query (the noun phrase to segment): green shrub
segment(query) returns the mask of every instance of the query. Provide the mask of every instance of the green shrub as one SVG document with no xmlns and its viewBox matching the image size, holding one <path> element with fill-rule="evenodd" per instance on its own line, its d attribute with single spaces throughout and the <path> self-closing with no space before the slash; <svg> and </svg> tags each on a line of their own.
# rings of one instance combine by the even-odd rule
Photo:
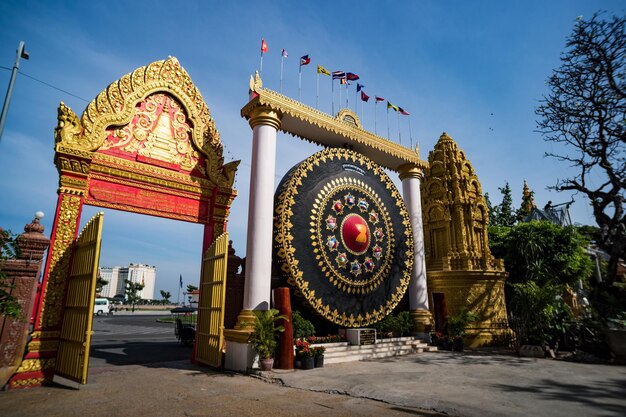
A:
<svg viewBox="0 0 626 417">
<path fill-rule="evenodd" d="M 390 314 L 386 316 L 380 321 L 373 325 L 378 333 L 385 334 L 391 333 L 395 336 L 400 337 L 409 334 L 412 328 L 413 324 L 409 311 L 404 311 L 394 315 Z"/>
<path fill-rule="evenodd" d="M 465 331 L 470 323 L 478 320 L 477 315 L 471 312 L 464 309 L 457 314 L 447 317 L 447 325 L 448 335 L 451 337 L 462 337 L 465 335 Z"/>
<path fill-rule="evenodd" d="M 293 335 L 294 339 L 302 339 L 307 338 L 315 334 L 315 328 L 312 322 L 302 317 L 299 311 L 295 310 L 292 313 Z"/>
</svg>

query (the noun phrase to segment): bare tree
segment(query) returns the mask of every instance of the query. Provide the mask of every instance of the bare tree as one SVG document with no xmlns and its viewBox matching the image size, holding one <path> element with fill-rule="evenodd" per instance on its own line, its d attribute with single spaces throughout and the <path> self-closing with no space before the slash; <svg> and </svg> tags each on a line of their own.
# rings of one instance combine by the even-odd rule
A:
<svg viewBox="0 0 626 417">
<path fill-rule="evenodd" d="M 577 168 L 577 174 L 569 178 L 559 179 L 554 189 L 561 191 L 571 190 L 583 194 L 589 199 L 596 221 L 602 232 L 601 244 L 610 256 L 607 280 L 612 283 L 616 277 L 619 258 L 626 255 L 626 217 L 624 212 L 626 197 L 626 17 L 614 17 L 605 20 L 602 13 L 596 13 L 588 20 L 579 17 L 566 44 L 566 50 L 561 56 L 561 66 L 554 70 L 547 83 L 551 90 L 536 110 L 536 114 L 541 117 L 537 124 L 545 140 L 560 145 L 554 152 L 546 154 Z"/>
</svg>

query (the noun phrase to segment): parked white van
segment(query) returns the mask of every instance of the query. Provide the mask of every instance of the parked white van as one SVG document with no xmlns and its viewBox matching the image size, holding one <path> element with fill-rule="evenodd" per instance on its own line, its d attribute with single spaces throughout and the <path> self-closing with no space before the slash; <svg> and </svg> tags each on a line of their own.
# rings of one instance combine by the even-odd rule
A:
<svg viewBox="0 0 626 417">
<path fill-rule="evenodd" d="M 97 298 L 95 299 L 94 310 L 94 314 L 98 315 L 99 316 L 105 314 L 110 314 L 110 304 L 107 298 Z"/>
</svg>

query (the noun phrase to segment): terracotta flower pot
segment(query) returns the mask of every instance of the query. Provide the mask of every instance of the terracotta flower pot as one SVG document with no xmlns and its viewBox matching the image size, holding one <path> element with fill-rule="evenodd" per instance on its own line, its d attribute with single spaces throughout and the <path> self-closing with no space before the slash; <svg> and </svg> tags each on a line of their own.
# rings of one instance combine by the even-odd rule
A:
<svg viewBox="0 0 626 417">
<path fill-rule="evenodd" d="M 259 360 L 260 364 L 260 367 L 261 371 L 271 371 L 273 367 L 274 359 L 272 358 L 264 358 Z"/>
</svg>

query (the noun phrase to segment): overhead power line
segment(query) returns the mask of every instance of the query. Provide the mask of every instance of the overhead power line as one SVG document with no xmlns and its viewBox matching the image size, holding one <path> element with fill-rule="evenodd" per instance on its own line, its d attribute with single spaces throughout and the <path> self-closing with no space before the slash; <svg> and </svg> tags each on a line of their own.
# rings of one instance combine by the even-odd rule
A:
<svg viewBox="0 0 626 417">
<path fill-rule="evenodd" d="M 67 91 L 56 86 L 39 79 L 34 77 L 27 74 L 20 70 L 19 74 L 45 85 L 49 87 L 69 95 L 73 97 L 83 101 L 89 103 L 89 100 L 87 100 L 70 92 Z M 5 66 L 0 66 L 0 68 L 8 70 L 11 70 L 11 68 L 3 67 Z"/>
</svg>

